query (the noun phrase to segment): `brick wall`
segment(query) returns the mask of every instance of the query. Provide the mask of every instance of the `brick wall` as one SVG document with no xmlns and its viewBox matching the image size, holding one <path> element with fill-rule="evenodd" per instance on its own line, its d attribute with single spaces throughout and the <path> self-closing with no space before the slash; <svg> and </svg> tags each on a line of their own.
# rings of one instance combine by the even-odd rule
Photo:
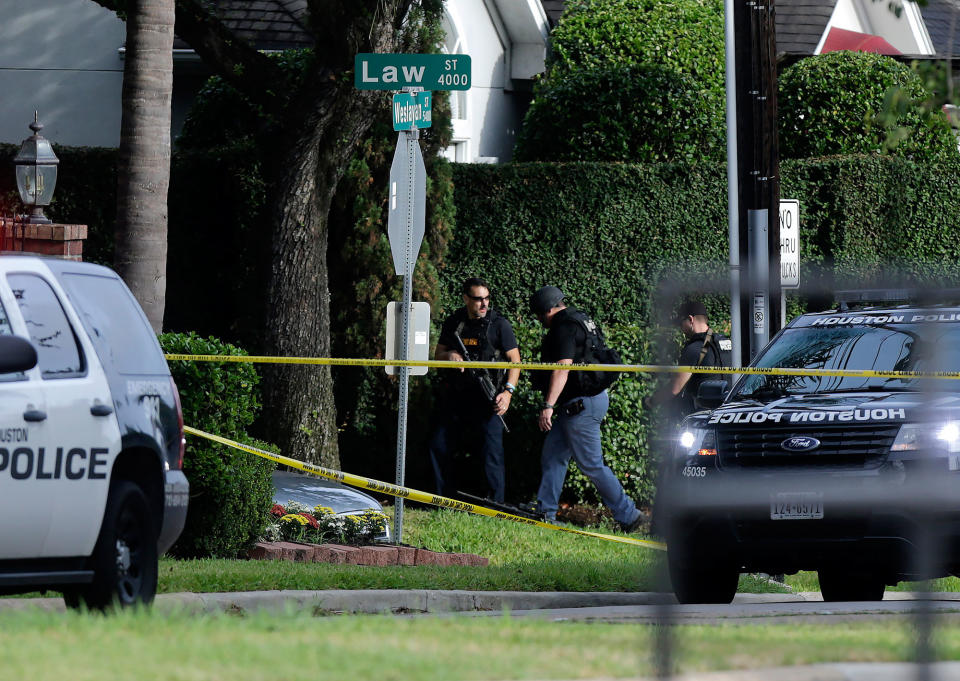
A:
<svg viewBox="0 0 960 681">
<path fill-rule="evenodd" d="M 81 261 L 83 242 L 87 237 L 87 225 L 47 224 L 27 224 L 0 217 L 0 251 L 26 252 L 59 257 L 70 260 Z"/>
</svg>

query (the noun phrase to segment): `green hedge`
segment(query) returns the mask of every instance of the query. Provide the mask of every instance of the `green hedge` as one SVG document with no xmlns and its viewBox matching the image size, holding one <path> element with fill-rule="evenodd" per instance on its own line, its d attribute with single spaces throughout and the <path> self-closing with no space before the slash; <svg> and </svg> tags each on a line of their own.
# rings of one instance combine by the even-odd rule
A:
<svg viewBox="0 0 960 681">
<path fill-rule="evenodd" d="M 195 437 L 189 437 L 184 462 L 184 472 L 190 483 L 190 498 L 185 529 L 171 551 L 175 556 L 232 558 L 243 555 L 262 533 L 267 523 L 273 497 L 272 472 L 276 465 L 267 459 Z M 195 428 L 236 440 L 257 448 L 275 451 L 274 447 L 247 437 L 246 430 L 260 412 L 258 384 L 260 378 L 252 364 L 173 361 L 170 367 L 180 393 L 185 423 Z M 166 334 L 159 336 L 165 353 L 246 355 L 241 349 L 213 338 L 202 338 L 194 334 Z"/>
<path fill-rule="evenodd" d="M 495 306 L 514 322 L 524 359 L 536 359 L 542 330 L 527 311 L 527 298 L 539 285 L 556 284 L 568 293 L 568 301 L 593 313 L 627 362 L 673 362 L 680 337 L 666 324 L 677 296 L 685 292 L 721 292 L 708 298 L 713 325 L 728 329 L 726 291 L 727 247 L 726 177 L 723 166 L 592 164 L 516 164 L 499 166 L 455 165 L 457 224 L 443 277 L 447 294 L 433 316 L 439 320 L 460 304 L 456 291 L 464 276 L 484 275 L 491 283 Z M 869 285 L 896 271 L 909 280 L 938 282 L 960 279 L 960 189 L 955 181 L 960 168 L 960 159 L 927 166 L 892 157 L 867 156 L 784 162 L 781 167 L 783 197 L 801 200 L 801 281 L 833 288 Z M 656 425 L 639 403 L 655 384 L 650 377 L 632 375 L 621 378 L 611 391 L 611 409 L 604 426 L 605 459 L 638 500 L 649 500 L 653 492 L 651 440 Z M 508 419 L 513 432 L 506 437 L 509 495 L 527 497 L 535 493 L 542 435 L 532 426 L 538 400 L 524 378 Z M 568 495 L 595 501 L 592 486 L 577 473 L 568 477 Z M 793 298 L 789 309 L 796 311 L 808 301 Z"/>
</svg>

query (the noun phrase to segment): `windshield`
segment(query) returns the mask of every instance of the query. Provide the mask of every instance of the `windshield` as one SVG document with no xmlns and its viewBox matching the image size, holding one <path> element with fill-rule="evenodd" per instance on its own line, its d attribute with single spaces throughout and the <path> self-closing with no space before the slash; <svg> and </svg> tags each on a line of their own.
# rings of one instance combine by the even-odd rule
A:
<svg viewBox="0 0 960 681">
<path fill-rule="evenodd" d="M 770 346 L 755 365 L 761 368 L 786 368 L 915 371 L 960 371 L 960 324 L 942 323 L 938 324 L 904 324 L 869 326 L 787 328 L 774 345 Z M 787 395 L 827 392 L 921 390 L 920 379 L 900 378 L 809 376 L 777 376 L 751 375 L 741 382 L 733 398 L 770 399 Z M 929 379 L 924 387 L 932 390 L 960 391 L 960 380 Z"/>
</svg>

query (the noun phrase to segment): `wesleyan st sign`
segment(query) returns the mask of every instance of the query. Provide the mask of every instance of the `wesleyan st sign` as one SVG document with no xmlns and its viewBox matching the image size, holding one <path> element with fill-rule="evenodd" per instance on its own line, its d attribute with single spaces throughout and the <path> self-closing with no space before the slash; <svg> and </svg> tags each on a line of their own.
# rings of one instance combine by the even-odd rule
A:
<svg viewBox="0 0 960 681">
<path fill-rule="evenodd" d="M 400 90 L 404 88 L 422 88 L 427 91 L 448 90 L 468 90 L 471 85 L 471 56 L 460 54 L 400 54 L 360 53 L 355 56 L 355 87 L 362 90 Z"/>
</svg>

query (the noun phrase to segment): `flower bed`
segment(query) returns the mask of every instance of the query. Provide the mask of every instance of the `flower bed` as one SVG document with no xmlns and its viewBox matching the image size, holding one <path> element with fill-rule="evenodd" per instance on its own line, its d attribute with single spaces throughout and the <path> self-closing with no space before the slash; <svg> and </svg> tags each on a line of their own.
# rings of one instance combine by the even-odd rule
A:
<svg viewBox="0 0 960 681">
<path fill-rule="evenodd" d="M 322 506 L 310 507 L 300 503 L 291 501 L 284 505 L 274 504 L 270 512 L 273 520 L 266 529 L 261 541 L 272 542 L 282 541 L 321 544 L 329 542 L 346 545 L 354 545 L 368 543 L 386 531 L 388 517 L 382 512 L 369 510 L 360 514 L 340 516 L 335 514 L 331 508 Z"/>
<path fill-rule="evenodd" d="M 328 507 L 318 506 L 311 508 L 298 502 L 289 502 L 285 505 L 274 504 L 270 512 L 272 519 L 260 541 L 249 551 L 249 557 L 255 559 L 379 566 L 404 565 L 487 566 L 489 559 L 473 554 L 442 553 L 414 547 L 387 545 L 368 545 L 386 532 L 388 517 L 382 512 L 369 510 L 357 515 L 338 516 Z"/>
</svg>

